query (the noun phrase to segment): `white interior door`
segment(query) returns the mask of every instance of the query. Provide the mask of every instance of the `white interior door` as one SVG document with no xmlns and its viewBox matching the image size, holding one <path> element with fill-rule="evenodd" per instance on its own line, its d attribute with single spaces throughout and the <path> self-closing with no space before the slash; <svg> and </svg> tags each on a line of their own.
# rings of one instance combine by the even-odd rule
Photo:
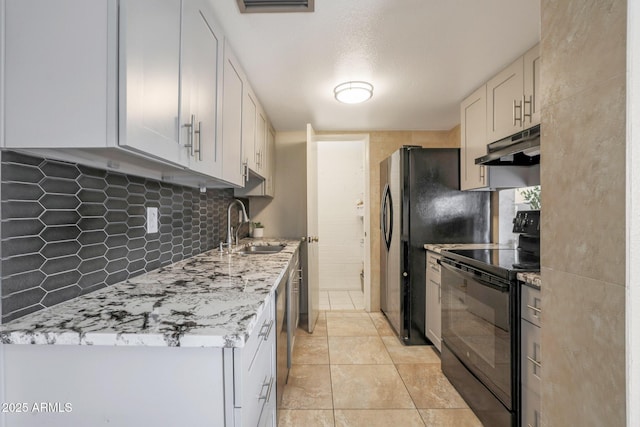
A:
<svg viewBox="0 0 640 427">
<path fill-rule="evenodd" d="M 307 237 L 306 241 L 307 247 L 307 288 L 308 332 L 313 332 L 319 313 L 319 279 L 318 256 L 318 184 L 317 179 L 318 175 L 317 144 L 315 133 L 311 125 L 307 123 Z"/>
</svg>

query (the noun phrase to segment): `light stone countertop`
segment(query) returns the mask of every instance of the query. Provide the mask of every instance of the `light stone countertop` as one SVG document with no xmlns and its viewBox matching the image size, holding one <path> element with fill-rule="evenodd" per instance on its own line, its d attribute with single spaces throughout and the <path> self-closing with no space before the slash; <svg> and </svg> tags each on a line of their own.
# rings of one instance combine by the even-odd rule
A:
<svg viewBox="0 0 640 427">
<path fill-rule="evenodd" d="M 478 249 L 510 249 L 514 246 L 507 244 L 485 243 L 458 243 L 456 244 L 425 244 L 424 248 L 430 251 L 437 253 L 441 253 L 442 250 L 457 249 L 467 250 Z"/>
<path fill-rule="evenodd" d="M 46 309 L 33 313 L 0 326 L 0 342 L 4 344 L 43 344 L 196 347 L 243 347 L 270 298 L 271 293 L 284 275 L 291 258 L 299 246 L 299 240 L 265 239 L 254 244 L 274 244 L 285 243 L 286 247 L 279 253 L 264 255 L 221 254 L 215 249 Z"/>
<path fill-rule="evenodd" d="M 542 284 L 541 276 L 540 273 L 528 272 L 524 273 L 518 273 L 516 278 L 520 281 L 537 288 L 540 289 Z"/>
</svg>

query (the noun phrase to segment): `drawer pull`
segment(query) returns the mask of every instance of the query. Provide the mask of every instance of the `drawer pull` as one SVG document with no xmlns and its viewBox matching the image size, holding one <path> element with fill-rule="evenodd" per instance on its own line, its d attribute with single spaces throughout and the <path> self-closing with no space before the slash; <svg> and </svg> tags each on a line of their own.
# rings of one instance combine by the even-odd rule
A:
<svg viewBox="0 0 640 427">
<path fill-rule="evenodd" d="M 541 368 L 541 363 L 538 361 L 529 356 L 527 356 L 527 359 L 536 366 L 536 367 Z"/>
<path fill-rule="evenodd" d="M 260 395 L 258 399 L 258 400 L 262 400 L 269 401 L 273 386 L 274 379 L 273 375 L 268 382 L 263 383 L 261 390 L 261 391 L 265 389 L 265 387 L 267 388 L 266 392 L 264 395 Z"/>
<path fill-rule="evenodd" d="M 528 304 L 527 303 L 527 308 L 528 308 L 537 313 L 541 313 L 541 309 L 530 305 Z"/>
<path fill-rule="evenodd" d="M 268 323 L 265 323 L 261 328 L 260 332 L 258 336 L 263 338 L 265 342 L 266 341 L 268 340 L 269 335 L 274 323 L 274 320 L 272 320 Z"/>
</svg>

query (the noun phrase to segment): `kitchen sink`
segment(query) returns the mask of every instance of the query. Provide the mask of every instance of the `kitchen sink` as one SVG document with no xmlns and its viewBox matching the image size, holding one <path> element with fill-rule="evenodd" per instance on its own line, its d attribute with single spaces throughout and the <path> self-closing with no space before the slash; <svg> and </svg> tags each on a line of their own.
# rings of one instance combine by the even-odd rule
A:
<svg viewBox="0 0 640 427">
<path fill-rule="evenodd" d="M 283 250 L 285 246 L 283 245 L 253 245 L 249 246 L 246 246 L 235 252 L 241 254 L 249 255 L 250 254 L 272 254 L 277 253 Z"/>
</svg>

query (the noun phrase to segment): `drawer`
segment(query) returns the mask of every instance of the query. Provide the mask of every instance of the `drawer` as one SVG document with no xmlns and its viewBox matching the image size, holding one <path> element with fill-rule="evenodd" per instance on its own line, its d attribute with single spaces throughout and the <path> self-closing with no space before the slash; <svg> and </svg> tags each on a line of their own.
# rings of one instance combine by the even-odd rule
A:
<svg viewBox="0 0 640 427">
<path fill-rule="evenodd" d="M 440 260 L 441 256 L 432 252 L 428 251 L 427 254 L 427 269 L 433 271 L 438 279 L 438 283 L 439 283 L 440 271 L 440 264 L 438 264 L 438 260 Z"/>
<path fill-rule="evenodd" d="M 269 350 L 268 346 L 263 346 L 253 364 L 252 369 L 244 379 L 243 388 L 241 409 L 242 413 L 241 418 L 242 422 L 242 426 L 257 426 L 263 412 L 268 406 L 268 402 L 272 401 L 275 397 L 276 391 L 276 378 L 275 373 L 272 367 L 273 361 L 273 349 Z"/>
<path fill-rule="evenodd" d="M 522 405 L 521 418 L 523 427 L 541 427 L 541 402 L 540 395 L 525 387 L 523 387 L 522 396 Z"/>
<path fill-rule="evenodd" d="M 235 407 L 244 407 L 248 401 L 246 399 L 252 400 L 250 396 L 260 392 L 255 389 L 261 386 L 265 379 L 264 377 L 260 378 L 260 375 L 264 375 L 266 365 L 271 372 L 271 365 L 273 357 L 276 330 L 275 323 L 275 317 L 272 300 L 266 306 L 262 314 L 259 318 L 255 328 L 246 343 L 244 348 L 234 349 L 234 399 Z"/>
<path fill-rule="evenodd" d="M 521 285 L 521 317 L 535 325 L 541 326 L 541 291 L 526 285 Z"/>
<path fill-rule="evenodd" d="M 541 337 L 540 328 L 525 320 L 521 321 L 521 355 L 522 377 L 521 381 L 523 386 L 540 395 L 540 386 L 541 382 L 540 378 L 542 365 L 541 350 Z"/>
</svg>

